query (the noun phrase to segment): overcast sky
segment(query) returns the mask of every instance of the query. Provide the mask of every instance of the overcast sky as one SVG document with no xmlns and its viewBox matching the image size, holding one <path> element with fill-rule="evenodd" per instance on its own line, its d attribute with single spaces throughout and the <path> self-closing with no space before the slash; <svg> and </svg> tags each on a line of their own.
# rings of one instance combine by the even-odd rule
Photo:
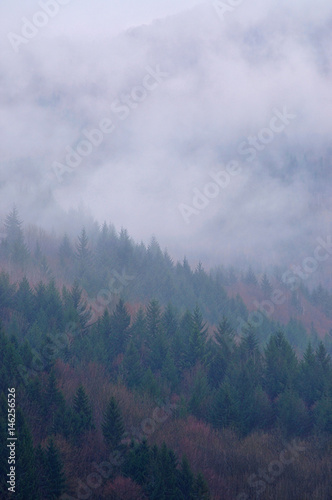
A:
<svg viewBox="0 0 332 500">
<path fill-rule="evenodd" d="M 118 229 L 124 225 L 136 239 L 147 241 L 153 234 L 178 257 L 186 253 L 212 264 L 229 260 L 244 253 L 259 260 L 278 262 L 282 254 L 301 255 L 303 241 L 309 250 L 317 236 L 324 236 L 331 215 L 330 194 L 332 107 L 332 6 L 330 1 L 287 0 L 245 0 L 236 7 L 218 8 L 211 2 L 181 1 L 108 2 L 104 0 L 88 1 L 37 2 L 24 0 L 0 4 L 1 51 L 0 82 L 1 128 L 0 157 L 0 219 L 16 201 L 25 220 L 56 226 L 57 206 L 67 209 L 84 204 L 98 220 L 112 222 Z M 102 136 L 90 132 L 105 127 Z M 86 139 L 96 143 L 86 146 Z"/>
</svg>

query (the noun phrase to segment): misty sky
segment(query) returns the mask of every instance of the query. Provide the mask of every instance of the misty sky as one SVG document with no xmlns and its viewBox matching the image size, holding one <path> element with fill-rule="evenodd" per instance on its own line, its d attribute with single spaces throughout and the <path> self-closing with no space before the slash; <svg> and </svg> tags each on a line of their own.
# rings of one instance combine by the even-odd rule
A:
<svg viewBox="0 0 332 500">
<path fill-rule="evenodd" d="M 84 204 L 99 222 L 112 222 L 118 229 L 123 225 L 135 239 L 148 242 L 152 233 L 179 258 L 184 254 L 212 263 L 227 262 L 243 253 L 269 264 L 290 253 L 293 260 L 315 245 L 315 237 L 326 236 L 331 220 L 330 188 L 332 155 L 330 136 L 332 128 L 332 5 L 330 1 L 284 0 L 245 0 L 225 13 L 211 2 L 181 1 L 87 1 L 38 2 L 24 0 L 0 4 L 1 65 L 0 70 L 1 135 L 0 180 L 0 219 L 17 203 L 25 221 L 56 227 L 58 208 L 67 209 Z"/>
</svg>

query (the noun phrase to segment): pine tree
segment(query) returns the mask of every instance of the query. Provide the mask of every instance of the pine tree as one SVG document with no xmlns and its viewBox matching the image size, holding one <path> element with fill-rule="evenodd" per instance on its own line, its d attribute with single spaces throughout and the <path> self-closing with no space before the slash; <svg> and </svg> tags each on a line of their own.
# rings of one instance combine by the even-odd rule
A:
<svg viewBox="0 0 332 500">
<path fill-rule="evenodd" d="M 294 386 L 298 371 L 298 364 L 296 356 L 292 348 L 286 339 L 283 333 L 279 331 L 271 336 L 264 353 L 265 355 L 264 386 L 269 396 L 274 399 L 288 387 Z"/>
<path fill-rule="evenodd" d="M 192 320 L 192 329 L 189 338 L 186 360 L 189 366 L 193 366 L 199 361 L 203 361 L 204 356 L 205 352 L 205 345 L 207 330 L 206 324 L 203 320 L 202 315 L 197 305 L 193 311 Z"/>
<path fill-rule="evenodd" d="M 129 336 L 130 315 L 129 315 L 124 302 L 121 298 L 110 318 L 110 336 L 111 348 L 113 356 L 117 356 L 119 353 L 123 353 L 125 350 Z"/>
<path fill-rule="evenodd" d="M 190 413 L 197 417 L 198 419 L 202 419 L 205 417 L 207 404 L 207 400 L 209 393 L 209 388 L 206 373 L 200 369 L 195 376 L 190 400 L 189 401 L 189 407 Z"/>
<path fill-rule="evenodd" d="M 58 252 L 60 263 L 63 266 L 67 269 L 74 255 L 74 252 L 71 245 L 69 238 L 67 234 L 65 234 L 60 244 Z"/>
<path fill-rule="evenodd" d="M 89 284 L 86 278 L 91 274 L 89 274 L 92 263 L 92 254 L 89 248 L 89 240 L 85 228 L 83 228 L 77 242 L 76 247 L 75 257 L 77 262 L 77 275 L 80 281 L 85 284 Z"/>
<path fill-rule="evenodd" d="M 213 426 L 220 429 L 228 427 L 232 427 L 233 428 L 238 427 L 239 421 L 239 399 L 236 390 L 227 377 L 218 390 L 212 405 L 210 417 Z"/>
<path fill-rule="evenodd" d="M 249 268 L 244 279 L 244 281 L 246 284 L 255 286 L 258 284 L 257 279 L 250 265 Z"/>
<path fill-rule="evenodd" d="M 123 467 L 123 471 L 125 476 L 130 477 L 137 483 L 141 485 L 146 484 L 151 474 L 151 451 L 149 447 L 145 438 L 144 438 L 142 442 L 136 445 L 132 442 L 131 448 L 127 456 Z"/>
<path fill-rule="evenodd" d="M 50 439 L 45 455 L 45 472 L 46 482 L 45 486 L 46 494 L 46 498 L 51 500 L 56 499 L 64 492 L 65 487 L 66 483 L 63 468 L 63 463 L 59 452 L 53 440 L 54 439 Z"/>
<path fill-rule="evenodd" d="M 27 247 L 24 241 L 24 237 L 22 227 L 22 222 L 19 218 L 18 212 L 16 206 L 14 206 L 12 211 L 8 214 L 5 220 L 5 226 L 7 237 L 4 243 L 7 254 L 10 259 L 16 264 L 20 264 L 25 267 L 29 257 L 29 252 Z"/>
<path fill-rule="evenodd" d="M 122 370 L 123 376 L 129 388 L 133 389 L 133 387 L 137 389 L 141 387 L 143 375 L 143 371 L 140 359 L 139 353 L 133 341 L 130 341 L 125 353 L 122 365 Z"/>
<path fill-rule="evenodd" d="M 102 430 L 105 442 L 113 450 L 117 448 L 120 444 L 124 434 L 124 426 L 122 416 L 120 410 L 116 401 L 114 397 L 112 396 L 109 402 L 105 411 L 102 426 Z"/>
<path fill-rule="evenodd" d="M 310 408 L 318 398 L 319 400 L 319 385 L 320 381 L 317 379 L 317 362 L 314 351 L 310 342 L 309 343 L 305 352 L 304 351 L 303 359 L 300 364 L 299 381 L 299 387 L 300 393 L 303 398 Z"/>
<path fill-rule="evenodd" d="M 79 436 L 83 434 L 86 431 L 94 428 L 91 405 L 88 397 L 83 387 L 84 386 L 79 386 L 73 400 L 74 420 L 74 426 L 75 424 L 74 432 Z"/>
<path fill-rule="evenodd" d="M 36 468 L 34 451 L 32 437 L 22 411 L 19 407 L 16 413 L 16 421 L 18 441 L 17 462 L 17 469 L 19 472 L 17 480 L 17 491 L 16 495 L 19 500 L 36 500 L 40 497 L 38 489 L 38 484 Z"/>
<path fill-rule="evenodd" d="M 193 499 L 196 500 L 210 500 L 210 495 L 208 485 L 202 474 L 202 473 L 199 472 L 196 477 L 195 480 L 193 488 Z"/>
<path fill-rule="evenodd" d="M 264 273 L 264 274 L 261 281 L 261 285 L 260 285 L 265 298 L 270 298 L 271 296 L 272 290 L 272 286 L 268 278 L 266 273 Z"/>
<path fill-rule="evenodd" d="M 303 401 L 293 389 L 287 387 L 285 391 L 279 396 L 277 404 L 277 420 L 281 428 L 287 437 L 304 435 L 308 431 L 309 425 L 309 416 L 307 410 Z"/>
<path fill-rule="evenodd" d="M 158 300 L 152 299 L 148 305 L 146 314 L 147 330 L 147 334 L 149 339 L 154 339 L 160 333 L 161 329 L 161 310 Z"/>
<path fill-rule="evenodd" d="M 175 312 L 172 305 L 168 304 L 165 310 L 162 318 L 162 322 L 164 330 L 168 338 L 173 338 L 176 332 L 178 327 L 178 323 Z"/>
<path fill-rule="evenodd" d="M 91 318 L 91 308 L 88 308 L 88 305 L 82 297 L 82 290 L 77 280 L 75 280 L 73 286 L 71 290 L 71 295 L 73 303 L 73 306 L 77 314 L 77 322 L 80 329 L 84 330 Z"/>
<path fill-rule="evenodd" d="M 192 500 L 194 491 L 194 475 L 191 470 L 189 462 L 185 454 L 182 459 L 178 481 L 180 493 L 179 499 L 184 500 Z"/>
</svg>

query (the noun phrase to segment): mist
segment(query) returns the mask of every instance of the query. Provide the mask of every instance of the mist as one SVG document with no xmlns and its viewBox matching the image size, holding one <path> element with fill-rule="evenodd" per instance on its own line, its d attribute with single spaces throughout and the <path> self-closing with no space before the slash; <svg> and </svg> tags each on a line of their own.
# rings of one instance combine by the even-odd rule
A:
<svg viewBox="0 0 332 500">
<path fill-rule="evenodd" d="M 208 265 L 251 261 L 266 265 L 290 263 L 310 254 L 317 238 L 329 234 L 331 215 L 330 187 L 332 156 L 330 137 L 332 126 L 332 7 L 330 2 L 320 0 L 313 5 L 310 1 L 244 1 L 236 7 L 226 2 L 141 2 L 139 7 L 132 1 L 123 4 L 98 0 L 92 4 L 87 2 L 19 2 L 1 5 L 1 101 L 0 222 L 15 202 L 24 221 L 60 231 L 71 224 L 69 210 L 80 207 L 101 224 L 106 221 L 127 229 L 132 238 L 148 242 L 152 235 L 178 259 L 185 255 L 196 261 L 200 259 Z M 40 6 L 53 4 L 52 16 Z M 222 3 L 229 7 L 225 13 Z"/>
</svg>

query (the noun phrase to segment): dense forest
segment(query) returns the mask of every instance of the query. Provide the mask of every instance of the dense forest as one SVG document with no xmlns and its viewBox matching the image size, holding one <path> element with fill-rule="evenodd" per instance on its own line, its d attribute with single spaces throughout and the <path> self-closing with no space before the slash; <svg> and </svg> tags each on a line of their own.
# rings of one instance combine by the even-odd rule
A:
<svg viewBox="0 0 332 500">
<path fill-rule="evenodd" d="M 239 293 L 230 293 L 231 287 L 248 290 L 260 300 L 267 300 L 282 281 L 283 269 L 258 276 L 250 266 L 245 270 L 221 267 L 206 271 L 201 262 L 193 270 L 186 258 L 176 264 L 154 237 L 148 246 L 135 243 L 123 228 L 118 233 L 112 225 L 92 223 L 75 236 L 66 234 L 60 236 L 33 226 L 25 229 L 15 206 L 4 219 L 0 249 L 1 443 L 7 443 L 7 391 L 14 387 L 16 395 L 16 498 L 27 500 L 50 499 L 221 499 L 282 498 L 319 500 L 332 497 L 331 464 L 332 422 L 332 337 L 330 328 L 323 332 L 301 320 L 303 301 L 324 317 L 327 326 L 332 318 L 332 294 L 321 285 L 310 289 L 301 282 L 296 290 L 285 289 L 285 296 L 295 314 L 285 320 L 261 314 L 258 323 Z M 0 453 L 1 498 L 13 498 L 7 489 L 8 449 L 5 445 Z"/>
</svg>

